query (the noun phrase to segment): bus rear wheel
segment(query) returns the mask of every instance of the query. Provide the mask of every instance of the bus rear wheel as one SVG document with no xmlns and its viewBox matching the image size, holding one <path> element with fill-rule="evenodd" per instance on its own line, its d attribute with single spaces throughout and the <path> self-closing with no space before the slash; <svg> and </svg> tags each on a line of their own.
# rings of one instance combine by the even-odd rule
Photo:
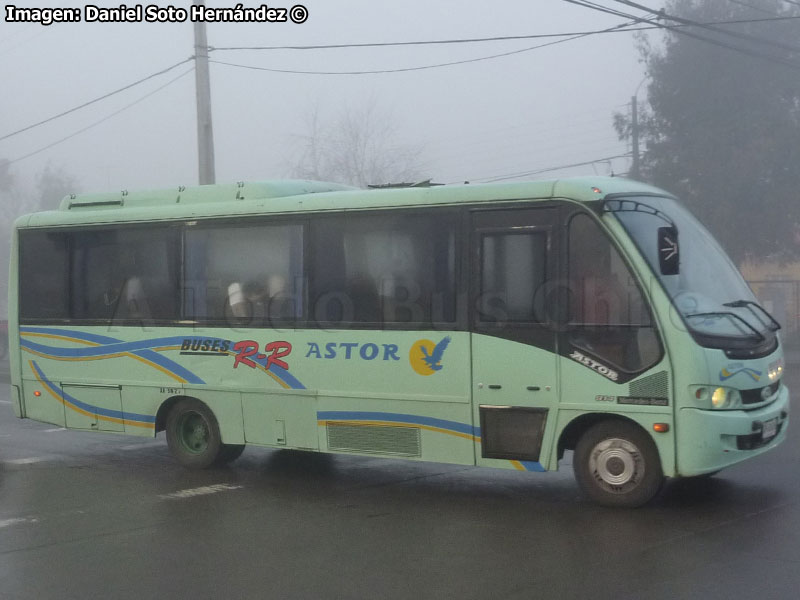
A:
<svg viewBox="0 0 800 600">
<path fill-rule="evenodd" d="M 192 398 L 185 398 L 176 403 L 167 417 L 166 430 L 167 443 L 171 453 L 185 467 L 195 469 L 203 469 L 214 465 L 219 459 L 222 448 L 221 438 L 217 421 L 210 409 L 204 403 Z"/>
<path fill-rule="evenodd" d="M 656 495 L 663 484 L 664 478 L 657 449 L 653 441 L 647 433 L 635 424 L 617 420 L 599 422 L 586 431 L 576 445 L 573 468 L 577 482 L 585 494 L 594 501 L 604 506 L 621 507 L 637 507 L 646 503 Z"/>
</svg>

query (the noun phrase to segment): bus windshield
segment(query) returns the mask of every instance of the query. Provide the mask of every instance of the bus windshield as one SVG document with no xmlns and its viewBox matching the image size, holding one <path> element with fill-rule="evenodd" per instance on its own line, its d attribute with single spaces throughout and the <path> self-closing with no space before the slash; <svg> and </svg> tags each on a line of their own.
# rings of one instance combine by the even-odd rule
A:
<svg viewBox="0 0 800 600">
<path fill-rule="evenodd" d="M 735 266 L 705 227 L 687 210 L 670 197 L 629 197 L 607 201 L 605 211 L 613 213 L 635 242 L 697 341 L 705 346 L 726 349 L 750 349 L 757 347 L 773 347 L 775 343 L 774 333 L 780 326 L 758 303 L 753 293 Z M 666 226 L 678 229 L 679 268 L 676 274 L 664 274 L 660 266 L 658 252 L 658 230 Z"/>
</svg>

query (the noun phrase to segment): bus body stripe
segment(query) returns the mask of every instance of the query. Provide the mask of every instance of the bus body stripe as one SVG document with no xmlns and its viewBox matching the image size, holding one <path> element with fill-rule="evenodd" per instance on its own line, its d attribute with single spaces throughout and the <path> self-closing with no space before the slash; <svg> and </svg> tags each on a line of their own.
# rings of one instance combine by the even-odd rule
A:
<svg viewBox="0 0 800 600">
<path fill-rule="evenodd" d="M 179 351 L 187 337 L 181 336 L 174 336 L 126 342 L 114 338 L 84 332 L 40 327 L 21 327 L 21 347 L 27 351 L 40 357 L 63 361 L 83 361 L 122 357 L 132 358 L 158 370 L 181 383 L 205 384 L 205 381 L 178 363 L 160 354 L 161 351 Z M 304 385 L 287 370 L 273 363 L 268 364 L 268 357 L 261 359 L 251 359 L 268 375 L 285 389 L 307 389 Z M 89 347 L 69 348 L 39 344 L 24 337 L 40 337 L 84 344 Z M 221 338 L 204 338 L 212 342 L 216 341 L 223 342 L 228 341 Z M 226 351 L 229 356 L 236 356 L 236 352 Z"/>
<path fill-rule="evenodd" d="M 539 462 L 531 461 L 511 460 L 510 462 L 512 463 L 515 469 L 524 471 L 535 472 L 544 472 L 547 470 Z"/>
<path fill-rule="evenodd" d="M 132 413 L 99 407 L 82 402 L 66 392 L 60 387 L 48 379 L 36 362 L 32 360 L 29 363 L 36 379 L 46 388 L 48 392 L 67 407 L 86 416 L 96 416 L 101 419 L 108 421 L 129 425 L 152 428 L 155 426 L 156 416 Z"/>
<path fill-rule="evenodd" d="M 166 346 L 179 347 L 184 338 L 176 336 L 128 342 L 123 342 L 110 337 L 58 329 L 25 327 L 21 329 L 21 336 L 49 337 L 91 346 L 82 348 L 67 348 L 43 345 L 26 339 L 20 339 L 21 347 L 40 356 L 57 360 L 93 360 L 117 357 L 123 355 L 140 361 L 166 374 L 182 383 L 205 384 L 203 380 L 181 365 L 151 349 Z"/>
</svg>

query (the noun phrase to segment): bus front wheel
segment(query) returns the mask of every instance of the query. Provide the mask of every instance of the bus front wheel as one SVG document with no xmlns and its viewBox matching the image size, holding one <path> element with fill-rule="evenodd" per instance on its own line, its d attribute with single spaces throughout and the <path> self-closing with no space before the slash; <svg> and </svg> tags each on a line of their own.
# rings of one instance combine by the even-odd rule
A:
<svg viewBox="0 0 800 600">
<path fill-rule="evenodd" d="M 219 459 L 222 448 L 221 438 L 217 421 L 214 415 L 206 405 L 198 400 L 191 398 L 184 398 L 175 404 L 167 417 L 166 430 L 167 443 L 171 453 L 180 463 L 186 467 L 194 469 L 203 469 L 214 465 Z"/>
<path fill-rule="evenodd" d="M 585 432 L 576 445 L 573 466 L 577 482 L 585 494 L 594 501 L 605 506 L 624 507 L 638 507 L 648 502 L 657 494 L 662 485 L 664 478 L 657 449 L 653 441 L 647 433 L 635 424 L 617 420 L 608 420 L 596 424 Z"/>
</svg>

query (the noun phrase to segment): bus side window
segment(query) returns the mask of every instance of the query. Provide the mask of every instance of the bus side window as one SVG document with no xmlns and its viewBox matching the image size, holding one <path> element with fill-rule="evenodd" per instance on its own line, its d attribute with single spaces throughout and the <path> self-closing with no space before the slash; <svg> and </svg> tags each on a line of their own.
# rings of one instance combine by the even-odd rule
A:
<svg viewBox="0 0 800 600">
<path fill-rule="evenodd" d="M 547 242 L 547 233 L 541 232 L 504 232 L 485 234 L 481 236 L 481 260 L 480 293 L 478 304 L 478 315 L 481 322 L 502 325 L 506 323 L 544 323 L 546 319 L 541 300 L 546 278 Z"/>
<path fill-rule="evenodd" d="M 185 313 L 189 317 L 197 320 L 223 322 L 229 325 L 260 326 L 275 321 L 295 320 L 303 316 L 303 226 L 298 224 L 249 224 L 245 226 L 226 224 L 217 226 L 188 229 L 186 234 Z"/>
<path fill-rule="evenodd" d="M 654 364 L 660 357 L 660 346 L 649 308 L 633 275 L 619 253 L 599 226 L 587 214 L 579 213 L 569 220 L 568 288 L 569 292 L 569 342 L 574 346 L 629 372 L 640 371 Z"/>
<path fill-rule="evenodd" d="M 80 320 L 104 320 L 171 321 L 178 318 L 178 296 L 177 235 L 176 230 L 164 227 L 151 228 L 135 228 L 101 229 L 72 233 L 71 274 L 71 317 Z"/>
<path fill-rule="evenodd" d="M 312 246 L 316 249 L 311 263 L 312 299 L 311 315 L 320 326 L 353 323 L 371 323 L 412 324 L 416 327 L 455 322 L 455 218 L 452 213 L 437 212 L 428 214 L 357 215 L 320 220 L 312 225 Z"/>
</svg>

